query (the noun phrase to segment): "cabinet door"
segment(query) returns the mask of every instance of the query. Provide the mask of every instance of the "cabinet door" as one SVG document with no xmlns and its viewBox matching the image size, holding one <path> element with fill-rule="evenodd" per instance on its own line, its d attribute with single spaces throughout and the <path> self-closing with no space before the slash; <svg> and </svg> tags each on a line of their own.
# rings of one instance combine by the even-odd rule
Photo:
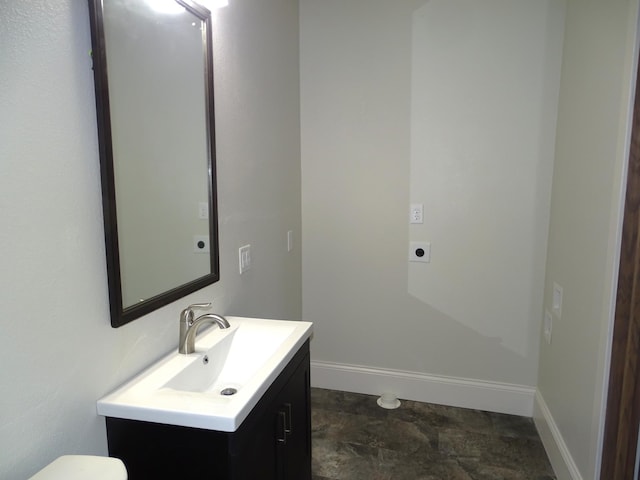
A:
<svg viewBox="0 0 640 480">
<path fill-rule="evenodd" d="M 273 408 L 269 408 L 266 415 L 263 415 L 257 423 L 253 425 L 249 432 L 250 438 L 245 445 L 240 453 L 231 460 L 232 469 L 232 474 L 231 478 L 235 480 L 277 480 L 277 459 L 276 446 L 274 440 L 276 433 L 275 428 L 276 426 L 273 420 Z"/>
<path fill-rule="evenodd" d="M 308 345 L 299 352 L 273 386 L 273 391 L 267 394 L 250 418 L 234 436 L 230 451 L 233 457 L 231 471 L 233 480 L 311 480 L 310 398 Z"/>
<path fill-rule="evenodd" d="M 276 402 L 276 439 L 278 480 L 311 480 L 311 435 L 309 361 L 308 356 L 300 365 L 278 396 Z"/>
<path fill-rule="evenodd" d="M 120 459 L 125 463 L 129 480 L 164 479 L 188 479 L 228 480 L 227 442 L 226 435 L 214 431 L 116 418 L 106 418 L 109 455 Z"/>
</svg>

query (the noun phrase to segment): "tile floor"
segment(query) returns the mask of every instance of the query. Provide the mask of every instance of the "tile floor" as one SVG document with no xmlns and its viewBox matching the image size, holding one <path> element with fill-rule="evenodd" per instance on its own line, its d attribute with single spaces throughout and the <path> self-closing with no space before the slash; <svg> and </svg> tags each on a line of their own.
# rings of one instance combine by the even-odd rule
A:
<svg viewBox="0 0 640 480">
<path fill-rule="evenodd" d="M 404 401 L 397 410 L 386 410 L 376 405 L 376 397 L 314 388 L 311 395 L 312 401 L 313 480 L 556 480 L 532 420 L 522 417 L 408 401 Z"/>
</svg>

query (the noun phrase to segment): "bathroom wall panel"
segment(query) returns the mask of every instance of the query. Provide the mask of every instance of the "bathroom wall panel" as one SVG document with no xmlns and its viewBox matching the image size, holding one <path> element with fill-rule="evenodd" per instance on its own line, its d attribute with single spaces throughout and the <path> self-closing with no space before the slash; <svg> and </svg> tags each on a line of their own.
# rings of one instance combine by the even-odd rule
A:
<svg viewBox="0 0 640 480">
<path fill-rule="evenodd" d="M 571 465 L 584 480 L 598 478 L 609 353 L 620 243 L 620 232 L 633 96 L 634 66 L 637 58 L 638 0 L 616 0 L 603 5 L 598 1 L 568 0 L 558 115 L 558 122 L 544 297 L 545 307 L 551 308 L 554 282 L 563 287 L 562 318 L 554 318 L 551 344 L 541 343 L 538 390 L 548 410 L 548 416 L 537 420 L 543 424 L 551 423 L 561 438 L 542 437 L 544 441 L 558 451 L 556 443 L 560 440 L 565 451 L 569 453 Z M 560 479 L 569 478 L 564 465 Z"/>
<path fill-rule="evenodd" d="M 486 2 L 405 0 L 392 2 L 359 0 L 327 1 L 301 0 L 301 80 L 303 231 L 303 317 L 316 323 L 311 360 L 530 386 L 536 382 L 544 271 L 563 22 L 562 1 L 539 2 L 494 0 Z M 431 241 L 431 263 L 408 263 L 409 241 Z M 409 226 L 409 203 L 424 203 L 424 224 Z"/>
<path fill-rule="evenodd" d="M 45 2 L 0 2 L 0 87 L 0 248 L 3 252 L 0 270 L 0 399 L 0 479 L 25 480 L 58 456 L 65 454 L 107 454 L 104 420 L 95 413 L 96 400 L 178 345 L 178 313 L 190 302 L 213 301 L 216 312 L 293 319 L 301 317 L 301 246 L 286 252 L 286 231 L 291 230 L 300 239 L 300 171 L 298 75 L 298 9 L 295 0 L 232 0 L 229 6 L 214 13 L 218 196 L 219 204 L 221 281 L 117 330 L 110 328 L 102 219 L 97 136 L 87 1 L 53 0 Z M 252 269 L 240 278 L 237 268 L 238 247 L 250 242 L 254 251 Z"/>
</svg>

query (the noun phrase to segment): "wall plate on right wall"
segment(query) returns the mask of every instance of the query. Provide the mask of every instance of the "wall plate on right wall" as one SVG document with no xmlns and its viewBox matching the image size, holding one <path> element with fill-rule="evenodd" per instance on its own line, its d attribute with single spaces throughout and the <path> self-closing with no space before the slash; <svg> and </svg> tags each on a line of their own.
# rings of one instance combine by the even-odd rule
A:
<svg viewBox="0 0 640 480">
<path fill-rule="evenodd" d="M 555 282 L 553 284 L 552 307 L 552 313 L 556 315 L 557 319 L 561 317 L 563 296 L 563 288 Z"/>
<path fill-rule="evenodd" d="M 548 344 L 551 344 L 553 318 L 552 314 L 546 309 L 545 308 L 544 323 L 544 331 L 543 329 L 545 339 Z"/>
</svg>

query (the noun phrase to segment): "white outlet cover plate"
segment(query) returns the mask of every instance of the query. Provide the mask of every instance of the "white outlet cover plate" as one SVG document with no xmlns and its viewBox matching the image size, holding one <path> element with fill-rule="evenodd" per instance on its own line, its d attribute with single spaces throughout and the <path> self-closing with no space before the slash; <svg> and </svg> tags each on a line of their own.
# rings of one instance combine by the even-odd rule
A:
<svg viewBox="0 0 640 480">
<path fill-rule="evenodd" d="M 210 253 L 210 244 L 208 235 L 193 235 L 193 249 L 194 253 Z"/>
<path fill-rule="evenodd" d="M 562 313 L 563 291 L 562 287 L 555 282 L 553 283 L 552 304 L 552 311 L 559 319 Z"/>
<path fill-rule="evenodd" d="M 431 246 L 430 242 L 418 241 L 410 242 L 409 251 L 409 262 L 413 262 L 430 263 L 431 259 Z"/>
<path fill-rule="evenodd" d="M 293 250 L 293 232 L 294 231 L 290 230 L 288 231 L 287 232 L 287 251 L 290 252 Z"/>
<path fill-rule="evenodd" d="M 544 321 L 544 337 L 548 344 L 551 344 L 552 328 L 553 318 L 551 313 L 547 310 L 545 310 Z"/>
<path fill-rule="evenodd" d="M 410 224 L 423 224 L 423 204 L 411 204 L 410 207 L 410 219 L 409 217 Z"/>
<path fill-rule="evenodd" d="M 251 245 L 246 245 L 239 248 L 239 273 L 241 274 L 250 269 L 251 267 Z"/>
</svg>

